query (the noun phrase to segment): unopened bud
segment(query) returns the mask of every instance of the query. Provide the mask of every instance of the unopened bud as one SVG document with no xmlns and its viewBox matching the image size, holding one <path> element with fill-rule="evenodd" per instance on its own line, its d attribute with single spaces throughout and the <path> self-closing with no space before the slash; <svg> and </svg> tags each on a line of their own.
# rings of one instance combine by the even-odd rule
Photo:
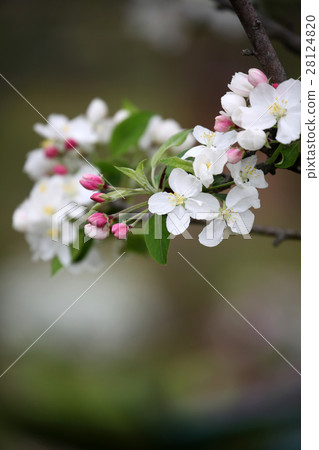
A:
<svg viewBox="0 0 319 450">
<path fill-rule="evenodd" d="M 85 189 L 92 190 L 98 190 L 104 188 L 102 187 L 106 187 L 104 182 L 102 178 L 98 175 L 94 174 L 83 174 L 81 180 L 80 178 L 80 183 Z"/>
<path fill-rule="evenodd" d="M 57 164 L 59 165 L 55 165 L 52 170 L 53 170 L 53 173 L 59 175 L 65 175 L 69 172 L 68 171 L 67 167 L 61 164 Z"/>
<path fill-rule="evenodd" d="M 238 148 L 232 148 L 227 151 L 227 158 L 229 163 L 234 164 L 238 162 L 242 159 L 244 152 L 244 151 Z"/>
<path fill-rule="evenodd" d="M 102 240 L 109 236 L 109 230 L 108 226 L 100 227 L 90 224 L 86 224 L 84 228 L 84 231 L 85 235 L 93 239 Z"/>
<path fill-rule="evenodd" d="M 112 226 L 111 230 L 115 238 L 120 239 L 126 239 L 128 233 L 130 229 L 130 227 L 123 223 L 117 223 Z"/>
<path fill-rule="evenodd" d="M 253 69 L 249 69 L 248 74 L 248 81 L 255 87 L 259 84 L 268 82 L 267 76 L 260 70 L 256 68 L 251 68 Z"/>
<path fill-rule="evenodd" d="M 214 130 L 218 132 L 226 132 L 234 125 L 231 119 L 228 117 L 224 115 L 218 115 L 220 116 L 216 116 L 215 119 Z"/>
<path fill-rule="evenodd" d="M 97 212 L 97 213 L 92 214 L 88 219 L 88 222 L 92 225 L 96 226 L 97 227 L 104 227 L 108 222 L 108 218 L 106 214 Z"/>
</svg>

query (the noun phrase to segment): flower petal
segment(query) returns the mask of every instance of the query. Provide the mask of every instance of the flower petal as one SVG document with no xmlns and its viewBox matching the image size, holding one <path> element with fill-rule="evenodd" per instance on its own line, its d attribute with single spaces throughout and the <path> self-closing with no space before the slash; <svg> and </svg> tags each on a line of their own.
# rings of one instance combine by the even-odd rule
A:
<svg viewBox="0 0 319 450">
<path fill-rule="evenodd" d="M 214 247 L 218 245 L 223 239 L 223 233 L 226 227 L 226 222 L 225 224 L 224 220 L 219 219 L 215 219 L 210 222 L 202 231 L 199 235 L 199 242 L 203 245 L 209 247 Z"/>
<path fill-rule="evenodd" d="M 193 135 L 197 141 L 206 146 L 210 145 L 209 141 L 214 137 L 215 133 L 207 128 L 198 125 L 194 127 L 193 134 Z"/>
<path fill-rule="evenodd" d="M 236 186 L 229 192 L 226 198 L 226 204 L 228 208 L 232 209 L 236 212 L 243 212 L 247 210 L 251 207 L 258 208 L 260 207 L 260 203 L 257 189 L 251 186 L 249 186 L 242 188 Z"/>
<path fill-rule="evenodd" d="M 275 99 L 278 95 L 278 93 L 276 89 L 270 85 L 266 83 L 262 83 L 258 85 L 250 92 L 249 99 L 252 107 L 262 107 L 266 110 L 270 105 L 274 103 Z"/>
<path fill-rule="evenodd" d="M 254 215 L 250 210 L 247 210 L 247 211 L 240 213 L 234 215 L 234 221 L 229 222 L 228 224 L 233 232 L 238 234 L 247 235 L 251 231 L 254 221 L 255 216 Z"/>
<path fill-rule="evenodd" d="M 177 193 L 181 196 L 187 198 L 195 196 L 202 191 L 202 185 L 200 181 L 194 176 L 190 174 L 179 168 L 175 168 L 177 169 L 173 169 L 169 177 L 169 184 L 172 190 Z"/>
<path fill-rule="evenodd" d="M 291 78 L 281 83 L 280 83 L 276 90 L 280 97 L 288 101 L 288 104 L 297 104 L 300 102 L 301 98 L 301 83 L 299 80 L 295 80 Z"/>
<path fill-rule="evenodd" d="M 151 213 L 155 213 L 161 215 L 166 214 L 170 212 L 175 208 L 174 203 L 169 202 L 169 198 L 171 194 L 165 192 L 161 192 L 153 195 L 149 198 L 148 204 L 149 210 Z"/>
<path fill-rule="evenodd" d="M 262 130 L 270 128 L 276 123 L 275 117 L 270 113 L 268 109 L 271 104 L 270 102 L 268 106 L 261 105 L 253 107 L 241 108 L 241 114 L 240 118 L 241 126 L 246 129 L 258 129 Z"/>
<path fill-rule="evenodd" d="M 202 145 L 201 145 L 194 147 L 190 149 L 183 155 L 181 159 L 185 159 L 189 157 L 196 157 L 202 150 L 206 149 L 206 146 Z"/>
<path fill-rule="evenodd" d="M 206 193 L 199 193 L 197 196 L 187 200 L 185 204 L 186 209 L 190 212 L 191 217 L 200 220 L 205 220 L 213 217 L 212 213 L 218 214 L 220 206 L 219 202 L 213 195 Z"/>
<path fill-rule="evenodd" d="M 276 139 L 280 142 L 284 144 L 288 144 L 295 140 L 299 138 L 301 130 L 301 119 L 300 114 L 292 114 L 288 113 L 287 116 L 281 118 L 278 123 L 278 128 L 276 136 Z"/>
<path fill-rule="evenodd" d="M 175 211 L 170 212 L 167 217 L 166 224 L 167 229 L 171 234 L 178 235 L 183 233 L 188 227 L 190 223 L 190 216 L 189 212 L 186 211 L 184 207 L 180 206 L 178 206 L 173 210 Z"/>
<path fill-rule="evenodd" d="M 216 133 L 214 140 L 214 146 L 216 147 L 227 148 L 234 144 L 237 140 L 237 132 L 234 130 L 223 133 L 217 132 Z"/>
</svg>

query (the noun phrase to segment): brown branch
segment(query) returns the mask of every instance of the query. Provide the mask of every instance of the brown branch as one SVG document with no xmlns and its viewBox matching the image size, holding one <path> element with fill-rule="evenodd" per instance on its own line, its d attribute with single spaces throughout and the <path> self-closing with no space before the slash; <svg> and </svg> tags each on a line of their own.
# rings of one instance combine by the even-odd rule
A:
<svg viewBox="0 0 319 450">
<path fill-rule="evenodd" d="M 277 246 L 285 240 L 301 240 L 301 234 L 300 230 L 296 230 L 285 228 L 274 227 L 258 225 L 252 227 L 251 233 L 259 235 L 271 237 L 276 237 L 272 245 Z M 208 224 L 205 221 L 191 220 L 192 225 L 204 225 Z"/>
<path fill-rule="evenodd" d="M 280 83 L 286 79 L 285 71 L 272 45 L 259 16 L 253 6 L 250 0 L 229 0 L 242 25 L 251 43 L 254 54 L 261 65 L 263 70 L 273 83 L 275 82 Z"/>
<path fill-rule="evenodd" d="M 286 228 L 270 227 L 268 226 L 254 225 L 251 232 L 255 234 L 266 236 L 270 236 L 275 237 L 275 239 L 273 243 L 274 246 L 278 246 L 279 244 L 285 240 L 289 239 L 294 240 L 300 240 L 301 238 L 301 233 L 299 230 L 287 229 Z"/>
<path fill-rule="evenodd" d="M 258 15 L 264 26 L 269 36 L 270 37 L 278 40 L 288 49 L 295 53 L 300 54 L 301 50 L 301 38 L 295 33 L 267 16 L 262 14 L 258 11 Z M 233 10 L 229 0 L 215 0 L 218 9 L 225 10 Z M 243 51 L 243 56 L 250 56 L 254 55 L 254 50 L 247 49 Z"/>
</svg>

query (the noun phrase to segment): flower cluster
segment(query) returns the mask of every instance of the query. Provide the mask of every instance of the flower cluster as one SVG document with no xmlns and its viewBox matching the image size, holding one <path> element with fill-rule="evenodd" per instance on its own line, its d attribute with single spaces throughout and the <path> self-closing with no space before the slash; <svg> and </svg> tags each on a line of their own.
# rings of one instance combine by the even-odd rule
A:
<svg viewBox="0 0 319 450">
<path fill-rule="evenodd" d="M 36 182 L 29 197 L 15 210 L 12 223 L 17 230 L 25 233 L 35 259 L 46 260 L 56 258 L 62 266 L 69 266 L 82 260 L 97 260 L 93 241 L 102 241 L 111 236 L 122 242 L 128 239 L 136 224 L 148 218 L 148 226 L 144 227 L 145 243 L 151 255 L 161 263 L 165 263 L 168 245 L 159 248 L 161 240 L 166 239 L 165 234 L 180 235 L 186 231 L 192 220 L 205 223 L 198 237 L 200 244 L 213 248 L 223 240 L 225 231 L 245 235 L 251 231 L 255 219 L 251 208 L 260 208 L 259 190 L 268 187 L 264 174 L 264 167 L 270 164 L 285 168 L 292 166 L 299 154 L 298 141 L 300 134 L 300 81 L 291 79 L 279 84 L 271 84 L 264 73 L 257 69 L 250 69 L 248 74 L 236 73 L 228 85 L 229 91 L 221 99 L 222 110 L 215 118 L 214 131 L 199 125 L 192 130 L 183 130 L 176 121 L 141 111 L 131 105 L 110 117 L 106 103 L 97 98 L 91 102 L 85 114 L 70 120 L 65 115 L 50 115 L 46 125 L 36 123 L 35 131 L 45 138 L 40 148 L 29 153 L 24 170 Z M 85 239 L 80 251 L 74 254 L 67 245 L 72 245 L 81 232 L 89 240 L 89 249 L 85 248 Z M 60 231 L 51 226 L 54 214 L 63 210 L 63 238 L 58 239 Z M 158 215 L 164 222 L 164 235 L 159 236 L 155 228 L 155 219 Z M 265 162 L 257 163 L 257 150 L 271 157 Z M 100 162 L 96 161 L 97 145 L 106 150 Z M 77 229 L 74 225 L 88 207 L 89 211 Z M 128 167 L 119 167 L 118 160 L 127 162 Z M 143 202 L 134 202 L 135 197 L 143 195 Z M 74 209 L 68 207 L 71 203 L 78 206 Z M 141 153 L 145 158 L 140 161 Z"/>
<path fill-rule="evenodd" d="M 73 268 L 83 266 L 90 268 L 99 267 L 102 260 L 100 253 L 95 246 L 89 245 L 83 239 L 83 234 L 98 240 L 105 239 L 110 233 L 117 239 L 125 239 L 130 227 L 117 223 L 115 214 L 112 218 L 101 212 L 90 211 L 87 225 L 82 224 L 82 218 L 96 203 L 104 203 L 104 194 L 110 188 L 95 162 L 99 148 L 103 150 L 102 162 L 109 157 L 108 147 L 110 146 L 113 134 L 117 127 L 131 118 L 133 127 L 144 115 L 131 105 L 117 111 L 113 116 L 109 116 L 108 105 L 102 100 L 96 97 L 90 103 L 85 113 L 71 119 L 61 114 L 50 114 L 45 124 L 36 123 L 33 130 L 40 135 L 42 140 L 38 148 L 28 153 L 24 167 L 24 171 L 35 183 L 27 199 L 18 206 L 13 215 L 13 227 L 18 231 L 24 233 L 33 255 L 34 260 L 54 260 L 63 266 Z M 150 115 L 136 143 L 137 148 L 149 155 L 174 134 L 182 130 L 181 126 L 173 119 L 164 119 L 158 115 Z M 74 251 L 75 241 L 80 247 L 87 246 L 89 251 Z M 195 142 L 190 135 L 185 144 L 187 148 Z M 132 153 L 128 152 L 128 159 L 132 158 Z M 80 235 L 83 241 L 79 243 Z M 81 260 L 77 257 L 83 254 Z"/>
</svg>

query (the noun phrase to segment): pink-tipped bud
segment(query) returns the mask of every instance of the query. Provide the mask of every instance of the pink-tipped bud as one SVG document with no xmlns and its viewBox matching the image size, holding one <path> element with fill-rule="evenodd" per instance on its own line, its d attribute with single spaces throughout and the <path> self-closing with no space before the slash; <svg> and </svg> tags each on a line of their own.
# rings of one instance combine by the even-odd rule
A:
<svg viewBox="0 0 319 450">
<path fill-rule="evenodd" d="M 97 213 L 92 214 L 88 219 L 88 222 L 92 225 L 96 226 L 97 227 L 104 227 L 108 222 L 108 216 L 105 214 L 97 212 Z"/>
<path fill-rule="evenodd" d="M 267 76 L 260 70 L 256 68 L 251 68 L 253 69 L 249 69 L 248 74 L 248 81 L 255 87 L 259 84 L 268 82 Z"/>
<path fill-rule="evenodd" d="M 273 83 L 272 86 L 273 88 L 278 89 L 276 88 L 280 85 L 277 83 Z"/>
<path fill-rule="evenodd" d="M 244 152 L 244 151 L 238 148 L 230 148 L 227 152 L 227 158 L 229 163 L 234 164 L 238 162 L 242 159 Z"/>
<path fill-rule="evenodd" d="M 66 150 L 70 150 L 75 149 L 78 145 L 78 144 L 74 139 L 70 138 L 65 141 L 64 146 Z"/>
<path fill-rule="evenodd" d="M 81 180 L 80 178 L 80 183 L 85 189 L 92 190 L 98 190 L 106 187 L 103 180 L 102 179 L 99 175 L 93 174 L 83 174 Z"/>
<path fill-rule="evenodd" d="M 126 239 L 128 233 L 130 229 L 130 227 L 123 223 L 117 223 L 112 226 L 111 230 L 115 238 L 120 239 Z"/>
<path fill-rule="evenodd" d="M 61 164 L 57 164 L 59 165 L 55 165 L 52 170 L 53 170 L 54 175 L 55 174 L 61 175 L 65 175 L 69 172 L 68 171 L 67 167 Z"/>
<path fill-rule="evenodd" d="M 218 115 L 220 116 L 216 116 L 215 119 L 214 130 L 218 132 L 227 132 L 230 128 L 230 127 L 234 126 L 234 125 L 231 119 L 228 117 L 224 115 Z"/>
<path fill-rule="evenodd" d="M 98 227 L 94 225 L 90 224 L 86 224 L 84 228 L 84 231 L 85 235 L 93 239 L 102 240 L 109 236 L 109 227 L 107 226 L 102 227 Z"/>
<path fill-rule="evenodd" d="M 59 150 L 55 147 L 54 146 L 44 147 L 44 153 L 47 158 L 54 158 L 59 154 Z"/>
<path fill-rule="evenodd" d="M 98 203 L 104 203 L 105 201 L 103 194 L 99 192 L 94 192 L 96 193 L 92 194 L 90 198 L 94 201 Z"/>
</svg>

